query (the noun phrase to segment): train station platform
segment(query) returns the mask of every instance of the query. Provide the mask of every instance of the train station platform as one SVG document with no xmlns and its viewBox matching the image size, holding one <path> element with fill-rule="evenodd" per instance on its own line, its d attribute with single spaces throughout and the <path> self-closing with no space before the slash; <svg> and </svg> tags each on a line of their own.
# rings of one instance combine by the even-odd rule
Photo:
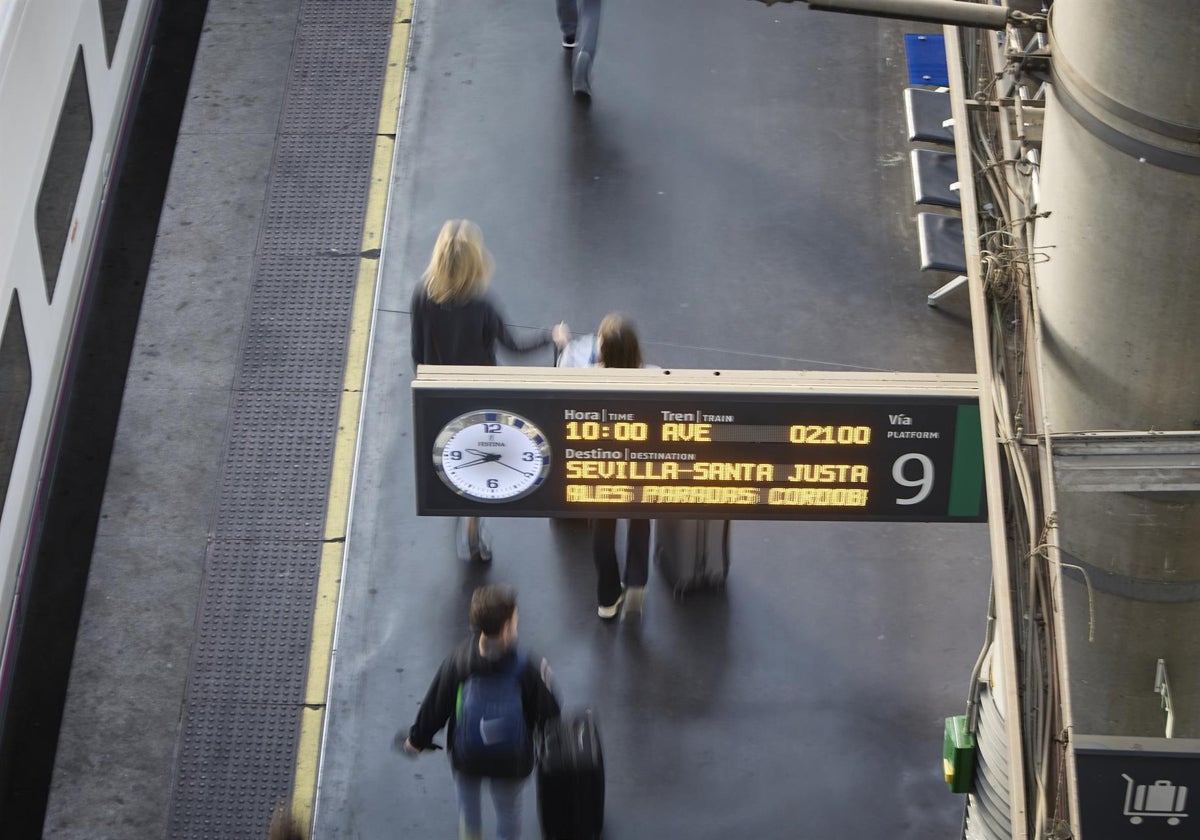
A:
<svg viewBox="0 0 1200 840">
<path fill-rule="evenodd" d="M 590 104 L 574 99 L 552 3 L 479 5 L 432 0 L 211 0 L 138 331 L 86 597 L 44 833 L 47 838 L 262 838 L 274 805 L 289 796 L 320 838 L 451 837 L 456 825 L 450 769 L 442 754 L 410 759 L 392 749 L 393 734 L 408 727 L 440 661 L 465 634 L 469 593 L 486 581 L 511 582 L 520 594 L 522 643 L 548 657 L 566 707 L 596 709 L 606 756 L 608 838 L 956 837 L 964 803 L 944 786 L 940 762 L 943 718 L 963 712 L 970 673 L 984 639 L 988 578 L 987 525 L 735 521 L 731 573 L 726 591 L 676 600 L 653 572 L 641 620 L 599 621 L 586 523 L 492 518 L 494 561 L 472 565 L 456 557 L 452 520 L 415 515 L 408 302 L 445 218 L 479 222 L 497 267 L 492 289 L 514 330 L 546 327 L 562 319 L 584 334 L 615 309 L 635 316 L 649 361 L 666 368 L 970 373 L 974 367 L 967 300 L 950 297 L 932 310 L 925 297 L 946 278 L 921 273 L 904 126 L 903 25 L 741 0 L 606 1 Z M 527 786 L 525 838 L 538 836 L 533 785 Z M 501 360 L 505 365 L 548 365 L 549 350 Z"/>
</svg>

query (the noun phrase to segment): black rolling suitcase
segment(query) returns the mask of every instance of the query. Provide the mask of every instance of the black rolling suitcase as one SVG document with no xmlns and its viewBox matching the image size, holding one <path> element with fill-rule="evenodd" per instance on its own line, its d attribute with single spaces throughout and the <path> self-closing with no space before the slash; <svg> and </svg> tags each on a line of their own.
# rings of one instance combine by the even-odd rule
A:
<svg viewBox="0 0 1200 840">
<path fill-rule="evenodd" d="M 655 520 L 654 555 L 660 570 L 676 595 L 691 590 L 724 586 L 729 570 L 729 544 L 730 520 L 678 520 Z"/>
<path fill-rule="evenodd" d="M 546 722 L 535 734 L 534 744 L 537 778 L 537 798 L 543 837 L 547 840 L 596 840 L 602 834 L 605 790 L 603 756 L 596 725 L 591 710 L 577 716 L 567 716 Z"/>
</svg>

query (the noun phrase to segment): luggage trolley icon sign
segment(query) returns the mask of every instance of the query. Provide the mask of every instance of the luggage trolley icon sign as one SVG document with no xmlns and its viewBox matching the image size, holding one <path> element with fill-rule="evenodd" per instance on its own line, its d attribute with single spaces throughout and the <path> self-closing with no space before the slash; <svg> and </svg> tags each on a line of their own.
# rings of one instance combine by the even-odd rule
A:
<svg viewBox="0 0 1200 840">
<path fill-rule="evenodd" d="M 1127 790 L 1125 798 L 1124 815 L 1129 817 L 1130 823 L 1138 825 L 1146 818 L 1165 818 L 1167 823 L 1172 826 L 1179 825 L 1182 819 L 1189 815 L 1184 812 L 1188 790 L 1186 786 L 1178 786 L 1167 780 L 1158 780 L 1151 784 L 1136 784 L 1134 779 L 1122 772 L 1122 776 L 1127 782 Z"/>
</svg>

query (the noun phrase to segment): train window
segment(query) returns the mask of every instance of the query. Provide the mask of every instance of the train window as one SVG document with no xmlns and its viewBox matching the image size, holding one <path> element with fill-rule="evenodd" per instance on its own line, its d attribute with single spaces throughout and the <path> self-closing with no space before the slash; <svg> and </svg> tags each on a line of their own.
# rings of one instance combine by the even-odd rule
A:
<svg viewBox="0 0 1200 840">
<path fill-rule="evenodd" d="M 18 297 L 15 291 L 12 296 L 0 344 L 0 501 L 6 496 L 18 443 L 31 389 L 31 366 Z"/>
<path fill-rule="evenodd" d="M 120 31 L 128 0 L 99 0 L 101 15 L 104 32 L 108 64 L 111 68 L 115 47 Z"/>
<path fill-rule="evenodd" d="M 47 290 L 47 300 L 52 300 L 56 282 L 68 237 L 74 235 L 71 224 L 93 132 L 93 122 L 82 47 L 77 54 L 71 78 L 57 126 L 36 206 L 36 227 Z"/>
</svg>

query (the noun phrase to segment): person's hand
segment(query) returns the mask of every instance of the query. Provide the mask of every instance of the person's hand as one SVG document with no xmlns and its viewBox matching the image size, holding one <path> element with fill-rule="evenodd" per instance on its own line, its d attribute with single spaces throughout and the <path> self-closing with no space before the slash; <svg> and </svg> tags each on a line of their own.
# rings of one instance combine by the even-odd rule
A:
<svg viewBox="0 0 1200 840">
<path fill-rule="evenodd" d="M 561 351 L 569 342 L 570 338 L 570 334 L 568 326 L 565 322 L 561 322 L 552 328 L 551 335 L 552 339 Z"/>
<path fill-rule="evenodd" d="M 401 751 L 410 757 L 414 757 L 419 755 L 421 751 L 412 744 L 402 729 L 395 734 L 392 745 L 396 751 Z"/>
</svg>

